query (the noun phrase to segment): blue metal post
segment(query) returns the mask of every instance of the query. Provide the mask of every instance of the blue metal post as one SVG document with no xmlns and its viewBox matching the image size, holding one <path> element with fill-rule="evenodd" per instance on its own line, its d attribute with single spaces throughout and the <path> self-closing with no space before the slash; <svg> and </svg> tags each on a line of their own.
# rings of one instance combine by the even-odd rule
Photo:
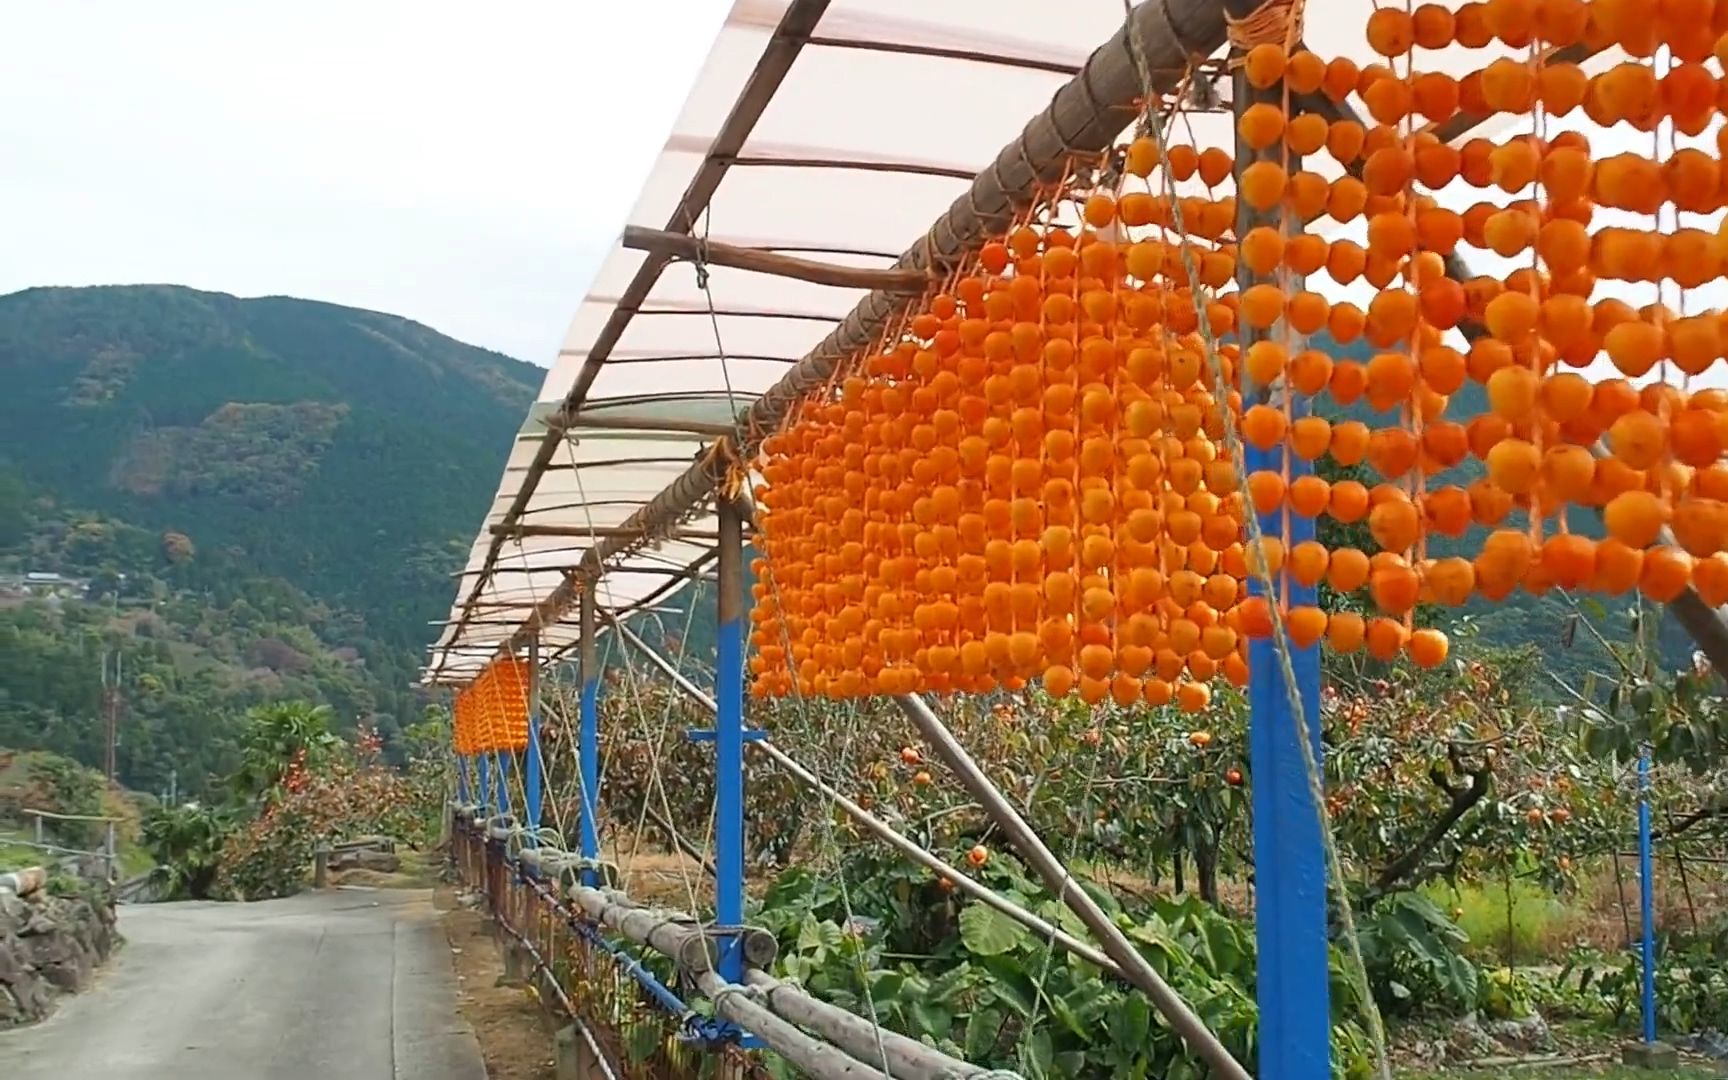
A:
<svg viewBox="0 0 1728 1080">
<path fill-rule="evenodd" d="M 478 802 L 482 810 L 483 815 L 490 812 L 491 805 L 491 770 L 490 755 L 484 753 L 477 756 L 476 769 L 478 792 Z"/>
<path fill-rule="evenodd" d="M 1261 1076 L 1264 1080 L 1328 1080 L 1330 1031 L 1326 870 L 1318 810 L 1314 803 L 1300 740 L 1306 736 L 1317 764 L 1322 755 L 1319 715 L 1319 656 L 1316 646 L 1296 650 L 1290 659 L 1305 717 L 1295 717 L 1274 640 L 1257 640 L 1249 645 L 1249 750 L 1252 773 L 1252 794 Z M 1247 469 L 1282 469 L 1281 453 L 1248 451 Z M 1313 538 L 1314 520 L 1292 515 L 1290 544 Z M 1316 603 L 1315 591 L 1290 581 L 1288 595 L 1291 606 Z M 1261 528 L 1267 535 L 1280 536 L 1284 528 L 1281 512 L 1262 517 Z M 1264 593 L 1259 581 L 1252 581 L 1251 593 Z M 1291 461 L 1293 475 L 1301 462 Z"/>
<path fill-rule="evenodd" d="M 528 690 L 528 744 L 525 751 L 524 768 L 525 794 L 525 825 L 529 831 L 528 844 L 538 846 L 535 832 L 541 824 L 543 771 L 540 737 L 540 705 L 539 638 L 537 633 L 531 640 L 529 650 L 530 684 Z"/>
<path fill-rule="evenodd" d="M 1653 887 L 1653 848 L 1650 797 L 1651 785 L 1649 752 L 1646 748 L 1640 755 L 1638 773 L 1640 795 L 1638 813 L 1640 878 L 1642 991 L 1641 1000 L 1644 1042 L 1653 1045 L 1657 1039 L 1657 1025 L 1655 991 L 1655 921 Z"/>
<path fill-rule="evenodd" d="M 1317 647 L 1296 650 L 1289 660 L 1301 713 L 1294 709 L 1275 641 L 1260 639 L 1249 644 L 1249 735 L 1260 1031 L 1258 1037 L 1260 1080 L 1331 1080 L 1327 880 L 1320 812 L 1311 793 L 1303 739 L 1317 764 L 1322 755 L 1319 710 L 1320 667 Z M 1278 211 L 1261 212 L 1244 201 L 1237 206 L 1236 236 L 1246 236 L 1253 228 L 1274 228 L 1294 235 L 1303 228 Z M 1282 106 L 1285 86 L 1255 87 L 1239 67 L 1233 77 L 1233 107 L 1237 114 L 1260 102 Z M 1272 469 L 1296 477 L 1312 469 L 1281 446 L 1273 451 L 1246 450 L 1246 470 Z M 1261 150 L 1239 139 L 1234 151 L 1237 176 L 1259 160 L 1271 160 L 1292 171 L 1302 164 L 1282 146 Z M 1304 347 L 1285 326 L 1244 329 L 1238 341 L 1244 354 L 1259 341 L 1275 339 L 1294 352 Z M 1290 606 L 1315 604 L 1317 592 L 1285 577 L 1267 602 L 1276 605 L 1287 595 Z M 1242 290 L 1262 283 L 1302 289 L 1301 278 L 1259 276 L 1245 264 L 1238 264 L 1237 284 Z M 1314 538 L 1314 520 L 1290 514 L 1287 545 Z M 1282 538 L 1287 528 L 1283 509 L 1258 518 L 1265 534 Z M 1259 8 L 1261 0 L 1223 0 L 1226 14 L 1241 18 Z M 1266 387 L 1252 386 L 1243 378 L 1244 405 L 1269 400 Z M 1258 581 L 1250 581 L 1250 593 L 1264 593 Z"/>
<path fill-rule="evenodd" d="M 498 812 L 505 815 L 511 814 L 511 805 L 508 788 L 508 776 L 510 760 L 509 751 L 496 751 L 493 756 L 496 762 L 497 778 Z"/>
<path fill-rule="evenodd" d="M 582 803 L 580 818 L 580 851 L 584 858 L 597 860 L 600 852 L 598 818 L 600 795 L 598 701 L 601 673 L 596 644 L 596 610 L 594 592 L 594 578 L 586 578 L 579 596 L 579 648 L 581 685 L 579 711 L 578 753 Z M 598 872 L 587 869 L 582 876 L 585 884 L 596 888 L 600 883 Z"/>
<path fill-rule="evenodd" d="M 745 912 L 744 727 L 744 654 L 745 612 L 741 507 L 736 502 L 723 498 L 718 500 L 718 606 L 715 737 L 716 812 L 716 921 L 721 930 L 741 928 Z M 743 957 L 735 934 L 722 945 L 718 974 L 730 983 L 743 982 Z"/>
</svg>

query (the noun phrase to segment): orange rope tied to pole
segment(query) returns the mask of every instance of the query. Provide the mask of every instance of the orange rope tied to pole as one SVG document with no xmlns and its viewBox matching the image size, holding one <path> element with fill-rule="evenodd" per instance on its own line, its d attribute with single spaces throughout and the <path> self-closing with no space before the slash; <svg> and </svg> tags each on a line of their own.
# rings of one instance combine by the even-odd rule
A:
<svg viewBox="0 0 1728 1080">
<path fill-rule="evenodd" d="M 1259 45 L 1270 44 L 1288 48 L 1292 44 L 1302 38 L 1305 4 L 1305 0 L 1268 0 L 1250 14 L 1238 19 L 1225 14 L 1227 39 L 1235 52 L 1245 52 Z"/>
</svg>

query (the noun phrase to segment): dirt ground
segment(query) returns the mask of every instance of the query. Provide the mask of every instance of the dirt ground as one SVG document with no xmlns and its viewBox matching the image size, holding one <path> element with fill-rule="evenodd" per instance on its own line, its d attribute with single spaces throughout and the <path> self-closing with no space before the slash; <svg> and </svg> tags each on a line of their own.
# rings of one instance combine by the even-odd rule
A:
<svg viewBox="0 0 1728 1080">
<path fill-rule="evenodd" d="M 453 887 L 441 884 L 435 891 L 434 904 L 441 913 L 456 967 L 462 1016 L 476 1031 L 490 1080 L 552 1080 L 554 1073 L 552 1030 L 532 993 L 525 988 L 498 985 L 503 972 L 502 956 L 480 912 L 459 906 Z"/>
</svg>

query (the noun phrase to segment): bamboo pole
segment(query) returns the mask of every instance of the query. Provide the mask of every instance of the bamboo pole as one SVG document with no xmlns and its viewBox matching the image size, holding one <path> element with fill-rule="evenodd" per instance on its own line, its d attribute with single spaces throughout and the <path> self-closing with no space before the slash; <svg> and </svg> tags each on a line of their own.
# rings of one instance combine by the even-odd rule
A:
<svg viewBox="0 0 1728 1080">
<path fill-rule="evenodd" d="M 836 287 L 914 294 L 923 292 L 932 279 L 928 273 L 914 270 L 849 267 L 802 258 L 771 251 L 744 247 L 698 238 L 682 233 L 627 226 L 623 232 L 622 246 L 708 265 L 727 267 Z"/>
<path fill-rule="evenodd" d="M 872 1052 L 868 1058 L 878 1064 L 866 1064 L 843 1049 L 848 1043 L 857 1044 L 861 1028 L 874 1028 L 868 1021 L 832 1007 L 804 1009 L 812 1036 L 755 1000 L 749 987 L 725 982 L 713 968 L 706 935 L 693 922 L 675 914 L 631 905 L 597 889 L 578 887 L 568 897 L 592 919 L 640 945 L 644 945 L 673 959 L 713 1004 L 718 1015 L 750 1032 L 808 1075 L 826 1080 L 889 1076 L 899 1080 L 936 1080 L 941 1077 L 963 1077 L 983 1071 L 910 1040 L 888 1038 L 892 1033 L 882 1032 L 882 1054 Z M 934 1073 L 928 1067 L 937 1058 L 943 1063 Z"/>
<path fill-rule="evenodd" d="M 901 695 L 894 699 L 937 754 L 957 776 L 1021 855 L 1050 889 L 1081 919 L 1132 983 L 1143 992 L 1192 1053 L 1204 1060 L 1221 1080 L 1250 1080 L 1249 1075 L 1176 991 L 1172 989 L 1047 846 L 924 701 L 915 695 Z"/>
<path fill-rule="evenodd" d="M 747 985 L 758 992 L 771 1010 L 783 1018 L 806 1028 L 822 1028 L 838 1046 L 860 1061 L 885 1061 L 896 1080 L 944 1080 L 977 1075 L 988 1071 L 980 1067 L 960 1062 L 921 1042 L 872 1024 L 863 1018 L 811 996 L 795 985 L 781 981 L 761 971 L 749 971 L 746 976 Z"/>
</svg>

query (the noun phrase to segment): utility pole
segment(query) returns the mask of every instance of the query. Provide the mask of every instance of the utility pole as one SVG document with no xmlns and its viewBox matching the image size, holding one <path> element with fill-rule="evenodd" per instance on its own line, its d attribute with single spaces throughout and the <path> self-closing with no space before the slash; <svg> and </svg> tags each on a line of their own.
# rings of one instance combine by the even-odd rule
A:
<svg viewBox="0 0 1728 1080">
<path fill-rule="evenodd" d="M 105 774 L 111 786 L 115 781 L 117 772 L 118 721 L 121 702 L 122 656 L 118 647 L 113 652 L 113 664 L 110 672 L 108 649 L 104 649 L 101 659 L 102 703 L 105 726 Z"/>
</svg>

